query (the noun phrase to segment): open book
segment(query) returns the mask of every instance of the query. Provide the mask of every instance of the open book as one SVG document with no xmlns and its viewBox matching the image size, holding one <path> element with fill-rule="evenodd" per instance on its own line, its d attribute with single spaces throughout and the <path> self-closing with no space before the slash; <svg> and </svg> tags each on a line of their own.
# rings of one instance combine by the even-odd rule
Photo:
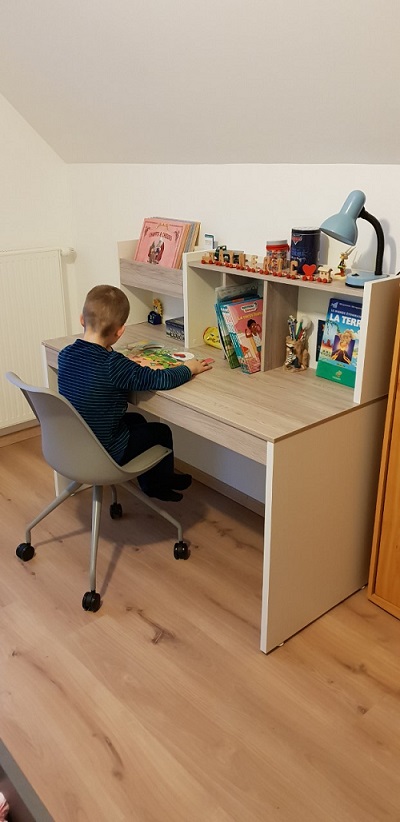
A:
<svg viewBox="0 0 400 822">
<path fill-rule="evenodd" d="M 175 367 L 184 364 L 188 360 L 193 359 L 194 355 L 191 352 L 169 349 L 156 342 L 143 340 L 139 342 L 129 344 L 125 349 L 120 349 L 120 353 L 124 354 L 128 358 L 142 366 L 147 366 L 155 370 Z"/>
</svg>

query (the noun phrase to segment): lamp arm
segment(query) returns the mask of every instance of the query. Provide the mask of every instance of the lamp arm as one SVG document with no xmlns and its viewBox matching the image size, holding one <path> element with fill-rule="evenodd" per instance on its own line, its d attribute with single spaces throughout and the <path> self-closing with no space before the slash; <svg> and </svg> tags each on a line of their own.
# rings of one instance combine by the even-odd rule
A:
<svg viewBox="0 0 400 822">
<path fill-rule="evenodd" d="M 376 232 L 377 238 L 377 248 L 375 268 L 375 276 L 382 276 L 382 268 L 384 249 L 384 235 L 382 227 L 379 221 L 372 215 L 363 207 L 359 215 L 359 217 L 364 219 L 370 223 L 374 228 Z"/>
</svg>

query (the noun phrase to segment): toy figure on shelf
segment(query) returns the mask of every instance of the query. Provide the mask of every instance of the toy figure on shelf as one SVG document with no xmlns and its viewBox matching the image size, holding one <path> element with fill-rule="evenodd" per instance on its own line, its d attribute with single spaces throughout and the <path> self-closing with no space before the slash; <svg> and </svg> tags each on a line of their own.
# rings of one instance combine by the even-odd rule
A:
<svg viewBox="0 0 400 822">
<path fill-rule="evenodd" d="M 148 323 L 156 325 L 162 323 L 162 318 L 163 310 L 162 305 L 160 300 L 156 298 L 153 301 L 153 310 L 151 310 L 148 316 Z"/>
<path fill-rule="evenodd" d="M 354 246 L 346 252 L 340 253 L 340 261 L 337 267 L 337 271 L 334 272 L 333 277 L 335 279 L 344 280 L 346 275 L 347 266 L 346 264 L 349 257 L 355 249 L 355 246 Z"/>
<path fill-rule="evenodd" d="M 286 337 L 286 357 L 284 365 L 285 370 L 290 370 L 303 371 L 307 369 L 309 365 L 309 356 L 307 334 L 308 329 L 311 327 L 311 320 L 305 316 L 301 317 L 299 322 L 297 323 L 295 318 L 291 315 L 288 319 L 289 333 Z"/>
</svg>

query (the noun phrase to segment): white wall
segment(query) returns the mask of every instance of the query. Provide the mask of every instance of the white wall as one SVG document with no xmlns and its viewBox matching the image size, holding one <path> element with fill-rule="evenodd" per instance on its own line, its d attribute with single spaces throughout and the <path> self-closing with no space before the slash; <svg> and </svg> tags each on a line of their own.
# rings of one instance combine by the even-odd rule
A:
<svg viewBox="0 0 400 822">
<path fill-rule="evenodd" d="M 45 247 L 67 247 L 75 245 L 72 233 L 72 213 L 69 189 L 70 182 L 67 166 L 5 99 L 0 94 L 0 250 Z M 73 301 L 73 313 L 76 313 L 75 281 L 73 275 L 73 266 L 67 264 L 65 268 L 65 276 L 69 281 L 69 292 Z M 67 300 L 67 320 L 69 312 L 69 300 Z"/>
<path fill-rule="evenodd" d="M 38 247 L 70 243 L 71 238 L 71 206 L 69 196 L 69 180 L 67 166 L 5 99 L 0 94 L 0 171 L 1 187 L 0 210 L 0 245 L 2 249 Z"/>
</svg>

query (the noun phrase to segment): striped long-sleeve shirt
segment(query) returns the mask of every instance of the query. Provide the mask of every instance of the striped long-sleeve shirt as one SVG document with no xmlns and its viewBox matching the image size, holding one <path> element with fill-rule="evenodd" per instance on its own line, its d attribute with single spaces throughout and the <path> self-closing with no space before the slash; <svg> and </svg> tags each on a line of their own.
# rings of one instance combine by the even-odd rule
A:
<svg viewBox="0 0 400 822">
<path fill-rule="evenodd" d="M 190 380 L 191 372 L 187 366 L 181 365 L 170 369 L 156 370 L 138 365 L 120 353 L 82 339 L 78 339 L 59 353 L 58 362 L 58 391 L 69 400 L 93 431 L 98 439 L 116 462 L 121 462 L 128 442 L 129 433 L 123 419 L 128 403 L 128 393 L 132 391 L 165 390 L 176 387 Z"/>
</svg>

